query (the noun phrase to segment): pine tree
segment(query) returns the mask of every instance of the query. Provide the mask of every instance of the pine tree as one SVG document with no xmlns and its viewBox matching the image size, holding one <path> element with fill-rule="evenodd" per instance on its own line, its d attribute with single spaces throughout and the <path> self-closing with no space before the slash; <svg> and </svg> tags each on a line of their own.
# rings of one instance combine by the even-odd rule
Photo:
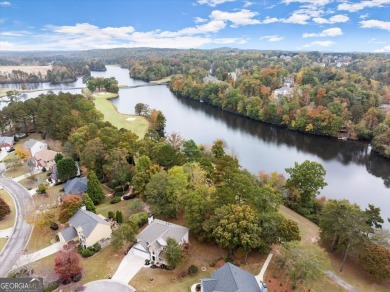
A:
<svg viewBox="0 0 390 292">
<path fill-rule="evenodd" d="M 121 211 L 116 211 L 116 219 L 117 223 L 122 223 L 123 221 L 123 215 Z"/>
<path fill-rule="evenodd" d="M 99 181 L 94 171 L 91 171 L 88 176 L 89 182 L 88 180 L 87 188 L 87 192 L 90 197 L 95 205 L 99 204 L 104 198 L 104 193 L 101 186 Z"/>
<path fill-rule="evenodd" d="M 87 193 L 84 195 L 83 202 L 87 210 L 92 212 L 95 213 L 96 213 L 96 209 L 94 204 L 92 200 L 88 194 Z"/>
</svg>

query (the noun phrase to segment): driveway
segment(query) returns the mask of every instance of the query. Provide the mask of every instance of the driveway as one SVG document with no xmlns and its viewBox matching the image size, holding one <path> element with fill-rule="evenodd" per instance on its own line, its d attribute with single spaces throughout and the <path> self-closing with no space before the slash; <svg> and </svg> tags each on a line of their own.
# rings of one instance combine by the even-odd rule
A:
<svg viewBox="0 0 390 292">
<path fill-rule="evenodd" d="M 16 269 L 23 266 L 35 261 L 39 260 L 43 258 L 51 255 L 59 251 L 63 248 L 64 244 L 65 243 L 59 242 L 42 249 L 32 253 L 24 255 L 23 254 L 12 268 L 12 270 Z"/>
<path fill-rule="evenodd" d="M 15 223 L 12 235 L 10 235 L 9 239 L 0 256 L 0 277 L 5 277 L 18 260 L 22 254 L 23 250 L 28 242 L 33 227 L 25 221 L 26 216 L 34 210 L 34 203 L 28 191 L 19 184 L 11 179 L 0 177 L 0 185 L 11 194 L 15 201 L 16 211 Z"/>
<path fill-rule="evenodd" d="M 123 283 L 127 285 L 131 279 L 135 276 L 144 265 L 145 261 L 145 259 L 138 256 L 134 255 L 133 250 L 132 248 L 128 253 L 123 259 L 120 264 L 117 270 L 113 276 L 112 279 L 113 280 Z"/>
<path fill-rule="evenodd" d="M 121 283 L 113 280 L 99 280 L 92 282 L 88 283 L 83 286 L 83 291 L 86 292 L 105 292 L 109 291 L 116 292 L 135 292 L 136 290 L 132 287 L 126 284 Z"/>
</svg>

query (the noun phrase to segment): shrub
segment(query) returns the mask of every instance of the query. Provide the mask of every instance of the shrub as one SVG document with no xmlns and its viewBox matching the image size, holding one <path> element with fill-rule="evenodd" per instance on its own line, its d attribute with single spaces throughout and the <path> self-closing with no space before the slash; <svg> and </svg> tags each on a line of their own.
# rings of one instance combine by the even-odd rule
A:
<svg viewBox="0 0 390 292">
<path fill-rule="evenodd" d="M 95 252 L 99 252 L 101 249 L 101 245 L 99 243 L 95 243 L 93 246 L 93 248 Z"/>
<path fill-rule="evenodd" d="M 135 193 L 133 194 L 123 196 L 124 201 L 125 200 L 129 200 L 132 199 L 136 197 L 136 194 Z"/>
<path fill-rule="evenodd" d="M 46 167 L 43 167 L 42 170 L 42 172 L 46 172 L 47 171 Z"/>
<path fill-rule="evenodd" d="M 95 252 L 93 250 L 87 249 L 83 249 L 81 252 L 82 257 L 86 258 L 91 256 L 94 255 Z"/>
<path fill-rule="evenodd" d="M 72 280 L 74 281 L 72 282 L 77 282 L 81 280 L 82 276 L 82 274 L 78 274 L 74 276 L 73 276 Z"/>
<path fill-rule="evenodd" d="M 50 227 L 52 230 L 57 230 L 58 228 L 58 224 L 56 222 L 52 222 L 52 225 L 51 223 Z"/>
<path fill-rule="evenodd" d="M 211 260 L 209 264 L 211 266 L 209 267 L 214 267 L 216 265 L 216 261 L 215 260 Z"/>
<path fill-rule="evenodd" d="M 149 259 L 145 259 L 145 264 L 146 266 L 150 265 L 150 260 Z"/>
<path fill-rule="evenodd" d="M 195 265 L 191 265 L 188 269 L 188 274 L 192 275 L 196 275 L 198 272 L 198 267 Z"/>
<path fill-rule="evenodd" d="M 130 221 L 137 225 L 138 227 L 142 227 L 143 225 L 147 223 L 148 219 L 148 213 L 146 212 L 140 212 L 142 213 L 138 213 L 132 216 Z"/>
<path fill-rule="evenodd" d="M 59 283 L 58 281 L 55 281 L 50 283 L 44 288 L 44 290 L 42 291 L 47 292 L 51 292 L 55 290 L 59 287 Z"/>
<path fill-rule="evenodd" d="M 45 194 L 47 190 L 47 185 L 43 183 L 41 183 L 38 187 L 36 191 L 38 194 Z"/>
<path fill-rule="evenodd" d="M 112 181 L 108 183 L 107 182 L 107 186 L 112 189 L 116 189 L 114 188 L 116 187 L 120 184 L 116 181 L 114 180 Z"/>
<path fill-rule="evenodd" d="M 110 202 L 111 204 L 115 204 L 121 201 L 121 197 L 114 197 Z"/>
<path fill-rule="evenodd" d="M 114 217 L 114 212 L 112 211 L 108 211 L 108 217 L 109 219 L 113 219 Z"/>
<path fill-rule="evenodd" d="M 122 212 L 118 210 L 117 212 L 116 210 L 116 219 L 117 223 L 123 223 L 123 216 Z"/>
<path fill-rule="evenodd" d="M 122 196 L 123 195 L 123 191 L 121 190 L 116 190 L 114 193 L 115 196 Z"/>
</svg>

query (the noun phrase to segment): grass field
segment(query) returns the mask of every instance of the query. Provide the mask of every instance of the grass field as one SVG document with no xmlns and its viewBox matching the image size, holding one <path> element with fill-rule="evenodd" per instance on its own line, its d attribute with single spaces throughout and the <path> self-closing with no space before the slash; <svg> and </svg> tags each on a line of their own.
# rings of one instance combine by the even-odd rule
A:
<svg viewBox="0 0 390 292">
<path fill-rule="evenodd" d="M 10 73 L 14 70 L 19 70 L 28 73 L 32 73 L 36 74 L 40 71 L 42 75 L 46 75 L 47 71 L 52 69 L 52 66 L 1 66 L 1 69 L 0 69 L 2 73 Z"/>
<path fill-rule="evenodd" d="M 120 129 L 120 128 L 124 128 L 131 131 L 137 135 L 138 137 L 143 138 L 146 133 L 148 129 L 149 125 L 148 121 L 143 117 L 138 116 L 119 113 L 115 107 L 110 101 L 109 99 L 113 98 L 117 96 L 116 94 L 108 93 L 99 93 L 93 95 L 95 105 L 98 110 L 103 113 L 104 119 Z"/>
<path fill-rule="evenodd" d="M 34 177 L 28 177 L 19 181 L 19 183 L 25 187 L 26 189 L 30 189 L 37 188 L 41 183 L 45 183 L 45 182 L 47 178 L 47 173 L 45 172 L 43 173 L 36 174 Z"/>
<path fill-rule="evenodd" d="M 26 248 L 27 253 L 31 253 L 39 250 L 49 246 L 52 244 L 51 241 L 57 235 L 58 231 L 54 231 L 52 230 L 48 227 L 46 227 L 42 229 L 34 227 L 29 241 Z"/>
<path fill-rule="evenodd" d="M 4 190 L 0 190 L 0 196 L 9 206 L 11 210 L 11 214 L 8 215 L 0 221 L 0 230 L 2 229 L 6 229 L 12 227 L 13 227 L 15 220 L 16 213 L 15 212 L 15 205 L 13 200 L 10 194 Z"/>
<path fill-rule="evenodd" d="M 110 204 L 112 197 L 106 197 L 101 204 L 97 205 L 96 208 L 96 212 L 97 214 L 101 214 L 106 217 L 108 216 L 108 212 L 113 210 L 114 214 L 117 211 L 121 211 L 123 215 L 123 220 L 128 220 L 132 214 L 130 211 L 130 203 L 138 199 L 128 200 L 123 200 L 115 204 Z"/>
</svg>

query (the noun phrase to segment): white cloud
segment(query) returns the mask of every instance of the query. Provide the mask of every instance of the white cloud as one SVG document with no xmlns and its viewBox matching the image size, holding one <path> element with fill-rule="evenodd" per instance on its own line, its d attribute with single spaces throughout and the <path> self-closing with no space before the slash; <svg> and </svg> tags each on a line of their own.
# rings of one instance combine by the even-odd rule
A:
<svg viewBox="0 0 390 292">
<path fill-rule="evenodd" d="M 309 23 L 306 21 L 310 20 L 310 16 L 309 16 L 305 14 L 293 13 L 289 18 L 281 20 L 282 22 L 287 23 L 301 24 L 303 25 Z"/>
<path fill-rule="evenodd" d="M 202 23 L 207 22 L 207 19 L 199 17 L 195 17 L 194 19 L 195 23 Z"/>
<path fill-rule="evenodd" d="M 362 10 L 366 8 L 378 7 L 382 7 L 385 5 L 390 4 L 390 0 L 365 0 L 358 3 L 352 3 L 348 2 L 339 4 L 337 8 L 339 9 L 337 10 L 343 10 L 351 12 L 356 12 Z"/>
<path fill-rule="evenodd" d="M 269 36 L 264 36 L 259 39 L 265 39 L 269 41 L 270 42 L 275 42 L 280 41 L 284 39 L 284 37 L 277 35 L 267 35 Z"/>
<path fill-rule="evenodd" d="M 370 45 L 371 43 L 378 44 L 384 44 L 387 42 L 377 40 L 377 38 L 371 38 L 368 42 Z"/>
<path fill-rule="evenodd" d="M 7 1 L 2 1 L 4 2 L 0 2 L 0 6 L 4 7 L 9 6 L 11 6 L 11 3 Z"/>
<path fill-rule="evenodd" d="M 18 47 L 16 45 L 10 42 L 6 42 L 0 41 L 0 51 L 14 50 Z"/>
<path fill-rule="evenodd" d="M 215 33 L 225 28 L 226 27 L 226 23 L 224 21 L 220 20 L 213 20 L 209 22 L 204 24 L 195 26 L 196 27 L 191 27 L 185 28 L 175 32 L 168 31 L 164 31 L 160 33 L 161 36 L 168 37 L 173 37 L 187 35 L 205 34 L 210 33 Z"/>
<path fill-rule="evenodd" d="M 349 19 L 350 18 L 346 15 L 335 15 L 327 19 L 320 17 L 313 18 L 313 21 L 320 24 L 327 24 L 342 23 L 347 22 Z"/>
<path fill-rule="evenodd" d="M 262 21 L 261 22 L 261 23 L 266 24 L 268 24 L 277 22 L 281 21 L 277 18 L 273 17 L 274 18 L 267 17 Z"/>
<path fill-rule="evenodd" d="M 228 21 L 232 22 L 232 27 L 236 27 L 245 25 L 260 24 L 261 22 L 256 19 L 252 19 L 259 13 L 245 9 L 243 9 L 237 12 L 225 12 L 218 10 L 213 10 L 210 16 L 213 20 Z"/>
<path fill-rule="evenodd" d="M 362 21 L 358 22 L 360 23 L 362 28 L 377 28 L 386 30 L 390 31 L 390 22 L 388 22 L 377 20 L 364 20 L 366 21 Z"/>
<path fill-rule="evenodd" d="M 367 13 L 365 14 L 363 14 L 358 17 L 361 19 L 365 19 L 370 15 Z"/>
<path fill-rule="evenodd" d="M 332 2 L 334 0 L 282 0 L 282 2 L 287 4 L 294 3 L 310 4 L 314 5 L 323 6 L 328 4 Z"/>
<path fill-rule="evenodd" d="M 336 27 L 337 28 L 334 28 L 326 29 L 319 33 L 305 33 L 301 36 L 304 38 L 313 37 L 332 37 L 339 36 L 343 35 L 343 33 L 341 29 Z"/>
<path fill-rule="evenodd" d="M 228 2 L 233 2 L 237 0 L 198 0 L 197 3 L 203 5 L 207 5 L 212 7 L 216 7 L 218 5 Z"/>
<path fill-rule="evenodd" d="M 5 32 L 0 32 L 0 36 L 11 37 L 20 37 L 28 35 L 30 33 L 27 31 L 3 31 Z"/>
<path fill-rule="evenodd" d="M 248 7 L 252 6 L 254 3 L 250 1 L 244 1 L 243 7 L 245 8 Z"/>
<path fill-rule="evenodd" d="M 388 45 L 380 49 L 374 50 L 374 52 L 390 52 L 390 45 Z"/>
<path fill-rule="evenodd" d="M 314 41 L 310 43 L 304 45 L 303 48 L 311 47 L 315 46 L 328 47 L 334 45 L 335 43 L 336 42 L 332 41 L 326 40 L 328 41 Z"/>
</svg>

